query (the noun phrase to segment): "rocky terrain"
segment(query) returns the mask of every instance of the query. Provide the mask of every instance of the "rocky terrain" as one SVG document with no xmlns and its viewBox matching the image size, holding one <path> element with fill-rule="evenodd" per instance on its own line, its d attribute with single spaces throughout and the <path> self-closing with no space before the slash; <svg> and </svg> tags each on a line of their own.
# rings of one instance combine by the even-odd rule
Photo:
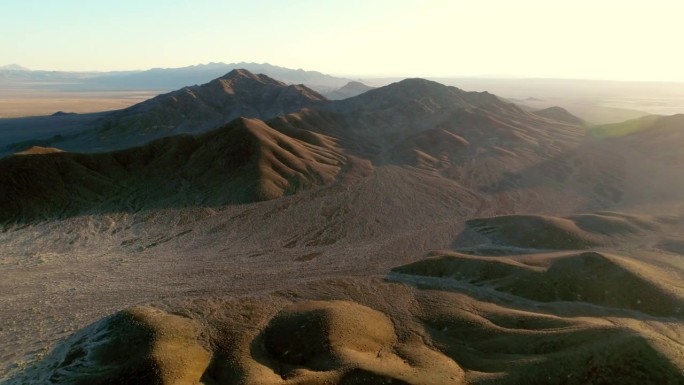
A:
<svg viewBox="0 0 684 385">
<path fill-rule="evenodd" d="M 2 382 L 8 384 L 324 384 L 680 384 L 684 383 L 684 285 L 684 184 L 681 173 L 684 122 L 680 116 L 655 117 L 606 126 L 592 126 L 558 107 L 532 113 L 489 93 L 469 92 L 422 79 L 409 79 L 333 102 L 302 86 L 291 86 L 241 69 L 202 86 L 185 88 L 86 123 L 77 135 L 50 140 L 36 138 L 5 144 L 16 153 L 0 159 L 1 280 L 0 291 Z"/>
</svg>

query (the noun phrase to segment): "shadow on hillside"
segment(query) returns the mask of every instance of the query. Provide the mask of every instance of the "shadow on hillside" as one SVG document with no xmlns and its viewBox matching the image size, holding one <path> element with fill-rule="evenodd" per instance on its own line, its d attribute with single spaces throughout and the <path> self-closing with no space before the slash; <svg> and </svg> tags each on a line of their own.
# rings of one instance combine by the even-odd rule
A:
<svg viewBox="0 0 684 385">
<path fill-rule="evenodd" d="M 561 192 L 574 192 L 577 196 L 587 198 L 587 205 L 578 209 L 580 211 L 590 211 L 604 209 L 616 206 L 623 202 L 625 190 L 632 186 L 626 186 L 626 180 L 629 166 L 622 157 L 605 151 L 606 143 L 588 142 L 517 172 L 507 172 L 499 180 L 494 183 L 482 187 L 478 190 L 486 194 L 495 194 L 542 187 Z"/>
<path fill-rule="evenodd" d="M 0 119 L 0 158 L 8 156 L 16 152 L 22 151 L 33 146 L 41 146 L 46 147 L 58 145 L 63 141 L 76 136 L 80 133 L 91 128 L 94 121 L 112 113 L 110 112 L 100 112 L 102 113 L 73 114 L 50 116 L 40 116 L 16 118 Z"/>
</svg>

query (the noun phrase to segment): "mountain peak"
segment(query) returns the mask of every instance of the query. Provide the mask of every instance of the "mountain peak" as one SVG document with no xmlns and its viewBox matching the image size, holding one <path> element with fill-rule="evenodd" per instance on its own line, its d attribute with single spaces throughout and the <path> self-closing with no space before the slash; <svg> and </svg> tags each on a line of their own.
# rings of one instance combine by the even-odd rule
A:
<svg viewBox="0 0 684 385">
<path fill-rule="evenodd" d="M 373 88 L 365 84 L 361 82 L 357 81 L 351 81 L 341 88 L 351 88 L 360 87 L 364 87 Z"/>
<path fill-rule="evenodd" d="M 348 98 L 356 96 L 368 91 L 369 91 L 375 88 L 358 81 L 351 81 L 342 87 L 325 95 L 327 97 L 332 100 L 339 100 Z"/>
<path fill-rule="evenodd" d="M 393 83 L 383 87 L 375 89 L 375 91 L 384 90 L 388 93 L 395 94 L 400 94 L 408 96 L 415 96 L 419 94 L 428 94 L 432 95 L 437 94 L 447 93 L 455 95 L 464 95 L 466 92 L 456 87 L 451 86 L 447 86 L 441 83 L 421 78 L 409 78 Z"/>
<path fill-rule="evenodd" d="M 540 110 L 534 112 L 536 115 L 555 120 L 561 122 L 579 125 L 584 125 L 586 122 L 580 118 L 572 114 L 563 108 L 558 106 L 553 106 L 548 108 Z"/>
<path fill-rule="evenodd" d="M 234 69 L 229 72 L 225 75 L 215 80 L 220 81 L 225 80 L 233 82 L 244 81 L 255 81 L 263 84 L 267 84 L 277 86 L 286 86 L 286 83 L 281 82 L 266 75 L 262 74 L 255 74 L 244 68 Z"/>
<path fill-rule="evenodd" d="M 304 108 L 326 103 L 327 99 L 304 85 L 290 85 L 261 74 L 255 74 L 245 69 L 234 69 L 223 76 L 204 84 L 191 86 L 155 97 L 122 110 L 117 111 L 96 122 L 93 131 L 86 131 L 75 141 L 79 143 L 97 143 L 92 146 L 110 149 L 118 149 L 142 144 L 150 140 L 181 133 L 198 133 L 212 129 L 239 117 L 266 119 L 298 111 Z"/>
<path fill-rule="evenodd" d="M 242 68 L 237 68 L 232 70 L 227 74 L 230 75 L 237 75 L 251 77 L 256 76 L 252 72 L 246 69 Z"/>
<path fill-rule="evenodd" d="M 403 103 L 409 103 L 415 105 L 420 105 L 427 110 L 461 108 L 474 108 L 486 106 L 495 106 L 506 109 L 510 108 L 495 95 L 485 92 L 468 92 L 452 86 L 447 86 L 437 82 L 421 78 L 408 78 L 386 86 L 370 90 L 355 97 L 343 100 L 343 105 L 351 104 L 370 107 L 380 104 L 387 104 L 392 103 L 396 105 Z"/>
</svg>

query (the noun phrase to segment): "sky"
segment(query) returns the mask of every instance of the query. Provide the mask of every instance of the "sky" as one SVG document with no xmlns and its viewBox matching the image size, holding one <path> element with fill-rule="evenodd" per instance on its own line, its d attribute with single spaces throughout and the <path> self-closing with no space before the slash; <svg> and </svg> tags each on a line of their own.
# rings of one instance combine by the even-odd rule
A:
<svg viewBox="0 0 684 385">
<path fill-rule="evenodd" d="M 684 54 L 682 49 L 684 1 L 644 0 L 619 1 L 607 0 L 542 1 L 532 0 L 429 0 L 419 1 L 397 0 L 261 0 L 239 1 L 215 0 L 82 0 L 0 0 L 0 65 L 15 63 L 32 69 L 78 71 L 83 70 L 126 70 L 184 66 L 213 62 L 265 62 L 291 68 L 300 68 L 347 76 L 424 76 L 429 77 L 454 76 L 577 78 L 623 80 L 684 81 Z"/>
</svg>

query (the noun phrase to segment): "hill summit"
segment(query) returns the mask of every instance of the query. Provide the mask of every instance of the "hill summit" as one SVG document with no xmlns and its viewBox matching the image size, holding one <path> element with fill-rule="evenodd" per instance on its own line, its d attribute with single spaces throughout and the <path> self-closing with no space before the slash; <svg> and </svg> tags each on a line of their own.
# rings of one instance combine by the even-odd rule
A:
<svg viewBox="0 0 684 385">
<path fill-rule="evenodd" d="M 356 96 L 368 91 L 369 91 L 375 88 L 362 83 L 357 81 L 351 81 L 339 89 L 334 91 L 327 94 L 326 95 L 329 99 L 334 100 L 339 100 L 348 98 Z"/>
<path fill-rule="evenodd" d="M 223 76 L 201 85 L 190 86 L 164 94 L 108 115 L 97 122 L 95 130 L 88 130 L 79 137 L 73 139 L 74 148 L 120 149 L 143 144 L 151 140 L 180 133 L 200 133 L 227 123 L 239 117 L 265 119 L 297 111 L 304 108 L 326 103 L 327 99 L 304 85 L 289 85 L 262 74 L 256 75 L 245 69 L 235 69 Z"/>
</svg>

